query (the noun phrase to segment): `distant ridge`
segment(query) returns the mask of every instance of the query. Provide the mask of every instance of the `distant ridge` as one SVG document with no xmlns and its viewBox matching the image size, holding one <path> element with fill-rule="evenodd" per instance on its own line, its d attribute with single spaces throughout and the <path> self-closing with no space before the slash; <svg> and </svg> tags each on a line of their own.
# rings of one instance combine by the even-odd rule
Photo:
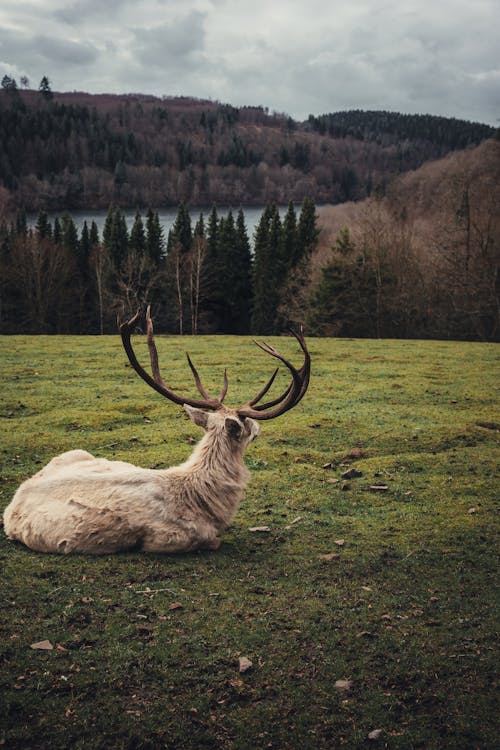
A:
<svg viewBox="0 0 500 750">
<path fill-rule="evenodd" d="M 494 134 L 494 129 L 487 125 L 442 117 L 356 110 L 309 117 L 306 122 L 297 122 L 287 115 L 256 106 L 236 107 L 221 102 L 180 96 L 158 97 L 146 94 L 91 94 L 83 92 L 42 92 L 30 90 L 6 89 L 0 91 L 0 185 L 4 212 L 21 207 L 27 210 L 50 210 L 106 208 L 112 203 L 119 206 L 170 206 L 185 202 L 191 205 L 232 205 L 298 202 L 307 196 L 319 203 L 338 203 L 361 200 L 373 193 L 383 194 L 393 177 L 453 151 L 475 145 Z"/>
</svg>

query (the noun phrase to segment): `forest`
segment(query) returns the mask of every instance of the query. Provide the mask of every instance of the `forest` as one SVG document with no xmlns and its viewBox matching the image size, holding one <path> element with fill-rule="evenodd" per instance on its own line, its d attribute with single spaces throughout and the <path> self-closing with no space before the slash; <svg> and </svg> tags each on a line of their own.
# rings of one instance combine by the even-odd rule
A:
<svg viewBox="0 0 500 750">
<path fill-rule="evenodd" d="M 100 238 L 95 222 L 84 222 L 80 235 L 70 214 L 66 212 L 51 223 L 45 211 L 40 211 L 34 228 L 28 227 L 24 212 L 19 212 L 12 224 L 0 224 L 0 331 L 10 333 L 107 333 L 116 331 L 116 317 L 122 318 L 147 303 L 151 305 L 155 319 L 163 330 L 181 334 L 214 333 L 273 333 L 287 324 L 279 305 L 298 270 L 310 260 L 318 238 L 316 207 L 313 201 L 305 198 L 298 215 L 292 202 L 282 223 L 275 203 L 266 207 L 259 222 L 252 252 L 242 209 L 220 216 L 215 206 L 207 217 L 200 213 L 193 227 L 190 210 L 181 203 L 173 228 L 165 238 L 156 211 L 149 209 L 144 217 L 138 210 L 132 227 L 128 228 L 121 208 L 111 206 Z"/>
<path fill-rule="evenodd" d="M 183 202 L 192 205 L 263 205 L 274 202 L 286 205 L 290 199 L 299 204 L 307 196 L 319 203 L 339 203 L 381 193 L 394 176 L 419 166 L 426 160 L 440 158 L 450 151 L 478 144 L 495 133 L 493 127 L 448 118 L 380 112 L 345 112 L 315 117 L 301 123 L 284 114 L 272 113 L 261 107 L 236 107 L 218 102 L 139 95 L 96 95 L 52 92 L 45 75 L 38 90 L 19 88 L 14 79 L 4 75 L 0 92 L 0 187 L 3 203 L 13 210 L 62 210 L 140 206 L 176 206 Z"/>
<path fill-rule="evenodd" d="M 500 140 L 488 126 L 435 117 L 359 111 L 312 117 L 304 124 L 259 108 L 240 108 L 189 99 L 160 100 L 153 97 L 53 94 L 46 78 L 37 90 L 19 90 L 14 80 L 3 78 L 0 102 L 0 333 L 112 333 L 117 321 L 149 302 L 160 331 L 179 333 L 277 334 L 304 322 L 309 335 L 394 338 L 432 338 L 496 341 L 500 335 L 499 279 L 500 236 Z M 71 215 L 71 208 L 102 206 L 109 208 L 101 237 L 94 222 L 85 222 L 80 232 Z M 242 208 L 246 202 L 265 206 L 253 236 L 249 237 Z M 176 222 L 165 238 L 155 205 L 178 205 Z M 130 227 L 126 224 L 123 207 L 140 206 Z M 26 212 L 37 209 L 36 225 L 28 226 Z M 49 222 L 48 210 L 62 207 L 58 216 Z M 219 211 L 221 202 L 236 208 Z M 196 205 L 214 206 L 200 213 Z M 326 197 L 330 206 L 317 206 Z"/>
</svg>

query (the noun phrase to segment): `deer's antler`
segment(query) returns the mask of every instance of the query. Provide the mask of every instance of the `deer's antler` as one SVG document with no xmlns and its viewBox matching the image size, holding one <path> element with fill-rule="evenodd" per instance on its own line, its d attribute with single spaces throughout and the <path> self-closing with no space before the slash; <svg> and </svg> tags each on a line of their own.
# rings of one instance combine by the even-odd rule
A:
<svg viewBox="0 0 500 750">
<path fill-rule="evenodd" d="M 279 369 L 275 369 L 268 382 L 255 397 L 235 410 L 241 418 L 249 417 L 258 420 L 265 420 L 277 417 L 294 407 L 302 399 L 309 385 L 311 361 L 301 327 L 300 332 L 290 331 L 299 343 L 304 355 L 304 361 L 299 370 L 270 344 L 255 342 L 258 347 L 268 354 L 282 362 L 291 373 L 292 381 L 280 396 L 264 403 L 260 403 L 273 384 Z M 227 374 L 225 370 L 222 390 L 218 397 L 214 398 L 210 396 L 202 384 L 199 375 L 188 353 L 187 359 L 198 390 L 203 399 L 196 399 L 178 395 L 165 384 L 160 374 L 157 351 L 153 336 L 153 326 L 148 305 L 146 313 L 147 339 L 150 355 L 152 376 L 140 365 L 135 355 L 131 342 L 131 335 L 140 317 L 140 310 L 127 322 L 120 324 L 120 332 L 123 344 L 131 365 L 143 380 L 163 396 L 180 405 L 186 404 L 194 407 L 217 410 L 223 408 L 223 403 L 228 387 Z"/>
<path fill-rule="evenodd" d="M 122 323 L 119 327 L 123 345 L 131 364 L 134 369 L 144 381 L 162 395 L 175 403 L 182 405 L 186 404 L 197 408 L 218 410 L 223 407 L 223 400 L 226 394 L 228 385 L 226 372 L 224 372 L 224 381 L 222 390 L 218 398 L 211 398 L 203 386 L 198 373 L 188 354 L 187 356 L 188 362 L 194 377 L 197 388 L 203 398 L 197 399 L 178 395 L 165 384 L 160 374 L 157 351 L 153 336 L 153 325 L 150 314 L 150 306 L 148 305 L 146 313 L 147 333 L 147 340 L 150 354 L 151 366 L 153 377 L 139 364 L 131 343 L 131 335 L 141 315 L 140 309 L 128 322 Z"/>
</svg>

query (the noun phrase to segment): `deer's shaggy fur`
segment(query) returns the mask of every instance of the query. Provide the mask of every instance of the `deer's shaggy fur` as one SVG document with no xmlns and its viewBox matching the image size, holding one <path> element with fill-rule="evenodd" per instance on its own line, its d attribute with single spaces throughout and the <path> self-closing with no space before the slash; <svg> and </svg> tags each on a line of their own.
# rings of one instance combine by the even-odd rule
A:
<svg viewBox="0 0 500 750">
<path fill-rule="evenodd" d="M 191 419 L 207 431 L 187 461 L 180 466 L 162 470 L 144 469 L 125 462 L 96 458 L 84 450 L 73 450 L 56 457 L 40 471 L 21 485 L 4 513 L 4 529 L 9 537 L 41 552 L 102 554 L 135 549 L 150 552 L 184 552 L 199 548 L 216 549 L 220 546 L 219 536 L 229 524 L 241 501 L 249 478 L 249 473 L 243 462 L 244 449 L 259 433 L 259 426 L 252 418 L 240 418 L 234 410 L 224 408 L 210 413 L 185 405 L 185 409 Z"/>
</svg>

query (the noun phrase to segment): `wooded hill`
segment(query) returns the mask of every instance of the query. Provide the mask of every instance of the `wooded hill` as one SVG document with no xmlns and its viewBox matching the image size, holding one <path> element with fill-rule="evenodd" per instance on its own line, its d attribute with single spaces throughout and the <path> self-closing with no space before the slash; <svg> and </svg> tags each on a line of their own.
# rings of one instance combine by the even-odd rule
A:
<svg viewBox="0 0 500 750">
<path fill-rule="evenodd" d="M 18 89 L 14 80 L 4 76 L 0 93 L 0 204 L 5 210 L 64 210 L 118 206 L 156 206 L 177 205 L 183 201 L 192 205 L 231 205 L 300 202 L 307 196 L 319 203 L 340 203 L 382 193 L 392 177 L 455 149 L 477 144 L 494 133 L 493 127 L 446 118 L 381 112 L 344 112 L 314 117 L 302 123 L 260 107 L 241 107 L 187 98 L 159 98 L 143 95 L 94 95 L 83 93 L 53 93 L 47 86 L 38 91 Z"/>
</svg>

